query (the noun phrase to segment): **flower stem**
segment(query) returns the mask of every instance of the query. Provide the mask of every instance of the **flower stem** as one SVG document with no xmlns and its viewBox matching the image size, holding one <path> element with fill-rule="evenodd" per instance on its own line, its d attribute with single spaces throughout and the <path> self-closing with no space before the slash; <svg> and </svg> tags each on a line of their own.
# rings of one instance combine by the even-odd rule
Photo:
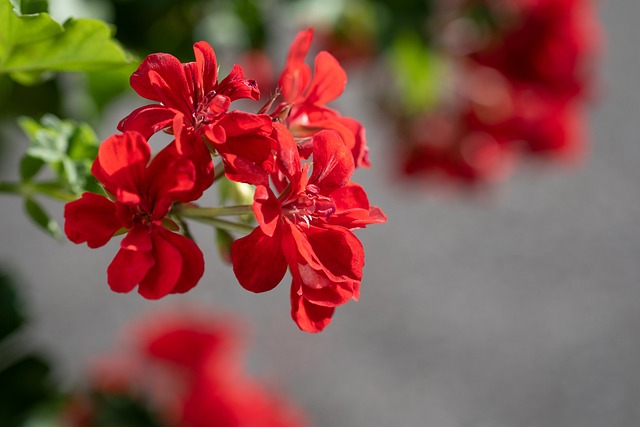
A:
<svg viewBox="0 0 640 427">
<path fill-rule="evenodd" d="M 183 217 L 196 219 L 201 218 L 211 218 L 221 216 L 233 216 L 238 215 L 253 214 L 252 205 L 237 205 L 235 206 L 209 207 L 208 208 L 190 207 L 179 206 L 175 207 L 173 212 Z"/>
<path fill-rule="evenodd" d="M 55 182 L 45 182 L 37 183 L 27 182 L 23 183 L 7 182 L 0 182 L 0 193 L 18 195 L 22 195 L 28 197 L 34 194 L 39 194 L 64 202 L 68 202 L 76 200 L 78 197 L 71 193 L 60 189 L 59 183 Z"/>
<path fill-rule="evenodd" d="M 218 228 L 230 231 L 246 234 L 253 231 L 256 227 L 251 225 L 233 222 L 216 218 L 206 217 L 192 217 L 193 220 L 212 225 Z"/>
<path fill-rule="evenodd" d="M 224 163 L 222 162 L 219 163 L 214 165 L 214 181 L 216 181 L 223 176 L 225 172 Z"/>
</svg>

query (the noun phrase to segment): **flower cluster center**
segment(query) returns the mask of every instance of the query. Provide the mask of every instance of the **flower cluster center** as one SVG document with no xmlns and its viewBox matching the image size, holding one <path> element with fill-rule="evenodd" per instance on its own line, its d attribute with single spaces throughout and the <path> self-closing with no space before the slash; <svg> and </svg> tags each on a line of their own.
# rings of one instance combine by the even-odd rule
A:
<svg viewBox="0 0 640 427">
<path fill-rule="evenodd" d="M 334 201 L 330 198 L 320 194 L 317 186 L 313 184 L 309 184 L 306 188 L 305 192 L 299 194 L 297 199 L 293 200 L 283 207 L 283 211 L 285 215 L 296 223 L 304 222 L 308 225 L 315 220 L 327 221 L 335 213 L 336 209 Z"/>
</svg>

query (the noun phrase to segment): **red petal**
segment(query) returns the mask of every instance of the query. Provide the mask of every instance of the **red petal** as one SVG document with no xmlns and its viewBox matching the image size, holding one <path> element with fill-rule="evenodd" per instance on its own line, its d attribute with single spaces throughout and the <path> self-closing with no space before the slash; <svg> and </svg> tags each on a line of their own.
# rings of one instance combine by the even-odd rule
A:
<svg viewBox="0 0 640 427">
<path fill-rule="evenodd" d="M 228 178 L 235 181 L 244 182 L 256 185 L 261 184 L 266 184 L 268 180 L 268 174 L 273 172 L 275 167 L 272 148 L 276 143 L 270 136 L 272 129 L 271 119 L 266 115 L 259 115 L 240 112 L 231 112 L 224 117 L 214 129 L 224 128 L 225 140 L 222 144 L 213 144 L 225 162 L 225 172 Z M 216 135 L 207 134 L 208 137 L 215 137 Z"/>
<path fill-rule="evenodd" d="M 145 195 L 149 203 L 153 203 L 152 220 L 160 219 L 166 215 L 172 202 L 178 200 L 187 202 L 192 200 L 186 200 L 185 194 L 190 196 L 195 185 L 196 173 L 193 163 L 187 157 L 178 155 L 175 144 L 171 144 L 162 149 L 158 154 L 151 162 L 149 166 L 145 177 L 146 189 Z"/>
<path fill-rule="evenodd" d="M 335 309 L 332 307 L 325 307 L 316 305 L 308 301 L 299 294 L 296 286 L 292 284 L 290 296 L 291 302 L 291 317 L 302 331 L 314 333 L 321 332 L 331 321 Z"/>
<path fill-rule="evenodd" d="M 308 85 L 311 77 L 311 72 L 310 67 L 303 62 L 310 47 L 313 34 L 313 29 L 308 29 L 298 33 L 291 45 L 287 58 L 285 67 L 279 79 L 279 86 L 281 89 L 283 98 L 289 103 L 300 97 Z"/>
<path fill-rule="evenodd" d="M 117 128 L 122 132 L 129 131 L 135 131 L 141 133 L 145 139 L 149 138 L 155 133 L 170 126 L 177 111 L 158 104 L 153 105 L 147 105 L 136 109 L 126 117 L 120 121 Z"/>
<path fill-rule="evenodd" d="M 194 44 L 193 48 L 196 60 L 198 75 L 197 77 L 204 94 L 211 92 L 217 83 L 218 77 L 218 73 L 216 57 L 215 53 L 211 45 L 204 41 L 201 41 Z"/>
<path fill-rule="evenodd" d="M 96 248 L 102 246 L 107 243 L 116 231 L 122 227 L 122 225 L 116 215 L 116 211 L 115 204 L 101 195 L 85 192 L 80 199 L 66 204 L 64 208 L 64 213 L 65 223 L 64 230 L 69 240 L 77 244 L 85 242 L 91 248 Z"/>
<path fill-rule="evenodd" d="M 280 202 L 268 186 L 258 185 L 256 188 L 254 195 L 254 202 L 252 208 L 258 223 L 263 232 L 268 236 L 273 236 L 281 214 L 281 206 Z"/>
<path fill-rule="evenodd" d="M 239 65 L 235 64 L 228 76 L 220 82 L 217 89 L 218 93 L 229 97 L 231 101 L 247 98 L 255 100 L 260 99 L 260 92 L 256 81 L 251 79 L 246 79 L 243 70 Z"/>
<path fill-rule="evenodd" d="M 370 206 L 367 195 L 364 189 L 358 184 L 351 182 L 346 185 L 335 190 L 330 196 L 336 206 L 337 211 L 340 211 L 352 209 L 363 209 L 368 210 Z"/>
<path fill-rule="evenodd" d="M 201 278 L 204 272 L 205 263 L 203 255 L 201 251 L 194 241 L 180 234 L 162 228 L 160 230 L 163 238 L 179 251 L 182 261 L 182 269 L 177 283 L 171 291 L 171 293 L 182 293 L 186 292 L 195 286 Z"/>
<path fill-rule="evenodd" d="M 212 144 L 223 144 L 226 140 L 226 134 L 224 128 L 215 123 L 211 125 L 203 126 L 204 134 L 205 138 Z"/>
<path fill-rule="evenodd" d="M 328 307 L 333 307 L 344 304 L 354 297 L 354 288 L 358 287 L 359 282 L 335 282 L 330 280 L 322 270 L 315 270 L 308 264 L 298 264 L 295 275 L 292 268 L 292 274 L 298 277 L 300 282 L 302 296 L 309 301 L 317 305 Z"/>
<path fill-rule="evenodd" d="M 92 173 L 105 187 L 111 193 L 115 195 L 120 202 L 128 204 L 139 203 L 147 164 L 151 154 L 150 147 L 142 135 L 136 132 L 126 132 L 119 135 L 113 135 L 107 139 L 100 145 L 98 155 L 92 167 Z"/>
<path fill-rule="evenodd" d="M 315 57 L 315 66 L 314 77 L 309 88 L 305 101 L 306 102 L 318 105 L 323 105 L 337 98 L 343 92 L 346 85 L 347 79 L 346 73 L 335 58 L 326 51 L 322 51 Z"/>
<path fill-rule="evenodd" d="M 141 282 L 147 273 L 153 266 L 156 261 L 151 251 L 152 247 L 151 238 L 146 227 L 134 227 L 121 242 L 121 248 L 118 252 L 107 270 L 109 285 L 113 291 L 126 293 L 131 291 L 135 286 Z"/>
<path fill-rule="evenodd" d="M 184 113 L 188 113 L 192 110 L 188 100 L 191 94 L 182 65 L 178 59 L 171 55 L 162 53 L 148 55 L 137 70 L 131 76 L 130 81 L 132 88 L 140 95 L 145 98 L 163 103 L 167 107 L 178 109 Z"/>
<path fill-rule="evenodd" d="M 344 185 L 350 180 L 355 168 L 352 154 L 347 148 L 337 132 L 333 131 L 321 131 L 314 136 L 313 140 L 314 144 L 313 157 L 313 172 L 309 182 L 315 184 L 326 194 Z"/>
<path fill-rule="evenodd" d="M 290 131 L 283 125 L 278 123 L 274 123 L 273 132 L 273 136 L 277 143 L 276 156 L 277 165 L 282 173 L 292 181 L 299 181 L 299 177 L 301 173 L 301 162 L 296 143 Z"/>
<path fill-rule="evenodd" d="M 221 153 L 221 156 L 224 162 L 225 168 L 225 175 L 230 181 L 241 182 L 256 185 L 267 185 L 268 181 L 267 171 L 261 165 L 257 165 L 253 162 L 245 158 L 233 154 Z"/>
<path fill-rule="evenodd" d="M 266 236 L 259 227 L 250 234 L 233 242 L 231 249 L 232 264 L 234 272 L 241 286 L 250 291 L 258 293 L 269 291 L 279 284 L 288 268 L 281 247 L 281 233 L 277 228 L 273 237 Z"/>
<path fill-rule="evenodd" d="M 369 151 L 366 140 L 365 129 L 358 121 L 349 117 L 340 117 L 337 119 L 343 126 L 347 127 L 354 137 L 353 146 L 347 145 L 351 150 L 355 163 L 355 167 L 370 167 L 369 155 Z M 344 135 L 341 133 L 344 139 Z"/>
<path fill-rule="evenodd" d="M 162 228 L 151 231 L 151 238 L 153 246 L 152 252 L 155 263 L 140 282 L 138 291 L 144 298 L 151 299 L 158 299 L 163 297 L 172 292 L 174 288 L 177 284 L 181 275 L 183 267 L 183 260 L 181 254 L 177 248 L 173 246 L 171 242 L 166 239 Z"/>
<path fill-rule="evenodd" d="M 362 277 L 362 269 L 364 265 L 364 250 L 361 243 L 351 231 L 343 227 L 325 224 L 323 228 L 312 226 L 298 226 L 289 223 L 290 236 L 293 240 L 298 254 L 314 269 L 324 271 L 329 280 L 336 282 L 351 281 L 360 281 Z M 287 253 L 290 261 L 294 259 L 289 249 Z M 291 243 L 287 242 L 287 248 L 292 247 Z M 303 262 L 295 261 L 299 264 Z"/>
<path fill-rule="evenodd" d="M 223 127 L 226 133 L 227 137 L 234 136 L 239 136 L 249 134 L 258 134 L 269 135 L 272 131 L 272 121 L 271 117 L 265 114 L 256 114 L 239 111 L 231 111 L 220 120 L 219 126 Z"/>
</svg>

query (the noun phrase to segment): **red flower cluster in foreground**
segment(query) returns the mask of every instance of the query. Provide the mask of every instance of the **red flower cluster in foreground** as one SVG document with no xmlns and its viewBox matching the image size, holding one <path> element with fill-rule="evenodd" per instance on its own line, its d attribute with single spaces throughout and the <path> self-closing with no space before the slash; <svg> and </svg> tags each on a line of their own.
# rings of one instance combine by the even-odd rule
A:
<svg viewBox="0 0 640 427">
<path fill-rule="evenodd" d="M 588 68 L 599 41 L 599 32 L 591 0 L 467 0 L 464 7 L 482 9 L 498 27 L 482 44 L 473 46 L 465 55 L 452 58 L 456 64 L 456 99 L 436 112 L 417 119 L 411 125 L 403 124 L 409 149 L 405 162 L 405 172 L 410 175 L 442 175 L 451 179 L 468 183 L 498 179 L 506 173 L 515 156 L 526 153 L 566 160 L 578 159 L 584 150 L 584 127 L 583 108 L 589 94 L 591 76 Z"/>
<path fill-rule="evenodd" d="M 65 207 L 65 231 L 70 240 L 93 248 L 105 245 L 115 233 L 126 233 L 120 249 L 108 269 L 108 283 L 115 292 L 130 292 L 137 284 L 140 295 L 154 299 L 186 291 L 196 285 L 204 271 L 203 255 L 188 234 L 185 218 L 204 220 L 222 228 L 230 225 L 214 216 L 254 212 L 259 227 L 231 244 L 231 257 L 235 274 L 243 287 L 255 292 L 269 291 L 281 281 L 288 266 L 293 278 L 291 293 L 292 317 L 303 331 L 320 332 L 330 321 L 335 307 L 358 297 L 364 262 L 364 249 L 351 230 L 387 221 L 380 209 L 370 206 L 364 189 L 350 180 L 355 168 L 370 165 L 363 125 L 325 105 L 340 96 L 346 84 L 346 73 L 331 54 L 322 51 L 316 56 L 314 73 L 304 61 L 310 46 L 313 31 L 307 30 L 297 34 L 278 82 L 283 100 L 268 114 L 275 97 L 256 114 L 229 109 L 233 101 L 243 98 L 257 100 L 260 94 L 256 83 L 246 78 L 237 64 L 227 77 L 218 82 L 218 67 L 213 49 L 205 41 L 194 44 L 195 62 L 181 63 L 173 56 L 161 53 L 148 56 L 131 77 L 131 85 L 138 94 L 157 103 L 140 107 L 123 119 L 117 127 L 123 132 L 104 141 L 91 171 L 105 189 L 105 195 L 87 193 Z M 222 166 L 227 180 L 255 186 L 254 205 L 201 209 L 193 203 L 211 186 Z M 175 139 L 152 159 L 148 139 L 160 130 L 173 134 Z M 214 168 L 214 158 L 221 158 Z"/>
<path fill-rule="evenodd" d="M 190 310 L 188 314 L 173 312 L 156 315 L 136 326 L 128 343 L 118 347 L 117 353 L 99 358 L 93 369 L 89 393 L 76 395 L 65 412 L 66 425 L 73 427 L 89 427 L 108 420 L 116 426 L 132 413 L 131 407 L 136 407 L 137 421 L 141 423 L 140 414 L 147 414 L 154 422 L 143 425 L 187 427 L 297 427 L 306 425 L 300 412 L 271 389 L 262 385 L 245 372 L 242 362 L 242 352 L 235 331 L 228 322 Z M 108 404 L 115 401 L 130 403 L 128 407 L 121 403 L 117 406 Z"/>
</svg>

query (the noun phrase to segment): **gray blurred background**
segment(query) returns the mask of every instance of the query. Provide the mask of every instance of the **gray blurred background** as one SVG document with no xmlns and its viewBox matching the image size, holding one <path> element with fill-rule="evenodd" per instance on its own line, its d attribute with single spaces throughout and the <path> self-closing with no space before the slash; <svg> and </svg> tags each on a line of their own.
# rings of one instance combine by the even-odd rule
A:
<svg viewBox="0 0 640 427">
<path fill-rule="evenodd" d="M 359 233 L 367 251 L 361 300 L 338 309 L 331 325 L 319 336 L 300 333 L 289 317 L 288 280 L 270 293 L 256 296 L 240 288 L 230 269 L 218 260 L 211 231 L 207 227 L 194 230 L 207 261 L 205 277 L 193 291 L 156 302 L 145 301 L 136 293 L 121 295 L 110 292 L 104 271 L 117 250 L 117 241 L 97 250 L 53 240 L 34 227 L 22 212 L 21 201 L 4 196 L 0 201 L 0 262 L 15 271 L 23 285 L 32 321 L 29 332 L 33 347 L 44 349 L 58 364 L 57 376 L 68 385 L 80 380 L 93 356 L 112 348 L 119 333 L 129 321 L 162 306 L 197 303 L 238 317 L 246 327 L 250 370 L 278 387 L 308 412 L 311 426 L 546 427 L 631 427 L 640 425 L 640 158 L 640 3 L 636 0 L 608 0 L 598 4 L 607 39 L 600 70 L 602 84 L 600 98 L 590 114 L 591 146 L 588 163 L 574 168 L 521 165 L 511 180 L 497 187 L 492 194 L 473 199 L 433 194 L 395 181 L 386 133 L 373 109 L 363 102 L 358 83 L 366 76 L 353 74 L 343 101 L 345 114 L 361 119 L 367 129 L 374 167 L 356 174 L 370 196 L 387 214 L 390 222 Z M 7 151 L 0 165 L 3 179 L 15 179 L 24 141 L 16 134 L 14 151 Z M 101 138 L 113 132 L 122 111 L 115 109 L 105 123 Z M 60 219 L 63 206 L 50 202 L 47 207 Z"/>
</svg>

